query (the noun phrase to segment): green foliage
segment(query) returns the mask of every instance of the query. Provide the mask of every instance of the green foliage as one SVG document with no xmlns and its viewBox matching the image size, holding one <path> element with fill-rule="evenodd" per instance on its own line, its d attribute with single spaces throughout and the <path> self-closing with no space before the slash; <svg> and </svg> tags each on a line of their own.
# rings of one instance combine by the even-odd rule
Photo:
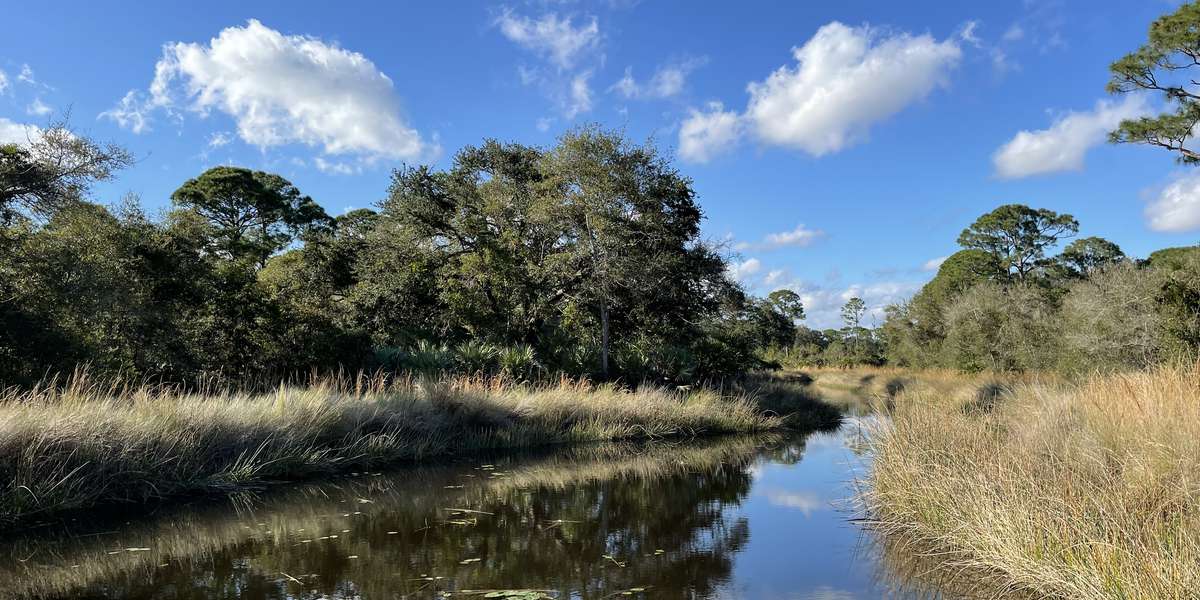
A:
<svg viewBox="0 0 1200 600">
<path fill-rule="evenodd" d="M 1161 94 L 1165 102 L 1165 110 L 1161 114 L 1125 120 L 1108 136 L 1113 143 L 1139 143 L 1161 147 L 1177 154 L 1178 161 L 1185 164 L 1200 164 L 1200 155 L 1187 146 L 1200 119 L 1200 97 L 1194 90 L 1196 59 L 1200 54 L 1200 4 L 1189 2 L 1180 6 L 1177 11 L 1159 18 L 1150 27 L 1147 43 L 1135 51 L 1114 62 L 1110 67 L 1111 75 L 1107 88 L 1110 93 L 1122 94 L 1146 91 Z"/>
<path fill-rule="evenodd" d="M 1006 204 L 980 217 L 960 234 L 957 242 L 965 248 L 981 250 L 990 254 L 998 260 L 1002 270 L 1019 280 L 1024 280 L 1045 266 L 1045 252 L 1063 238 L 1073 236 L 1078 230 L 1078 222 L 1070 215 L 1056 213 L 1047 209 L 1035 209 L 1019 204 Z"/>
<path fill-rule="evenodd" d="M 1114 243 L 1099 237 L 1089 237 L 1076 240 L 1067 245 L 1057 258 L 1056 263 L 1064 276 L 1073 277 L 1086 277 L 1096 272 L 1100 269 L 1124 260 L 1126 256 L 1119 246 Z"/>
<path fill-rule="evenodd" d="M 1200 257 L 1200 246 L 1186 246 L 1161 249 L 1150 254 L 1145 261 L 1146 265 L 1155 268 L 1169 270 L 1178 270 L 1183 269 Z"/>
<path fill-rule="evenodd" d="M 279 175 L 236 167 L 222 166 L 209 169 L 198 177 L 187 181 L 171 195 L 174 205 L 194 212 L 210 222 L 216 233 L 214 249 L 231 258 L 249 257 L 264 265 L 269 256 L 287 245 L 301 232 L 328 227 L 332 222 L 320 206 Z"/>
</svg>

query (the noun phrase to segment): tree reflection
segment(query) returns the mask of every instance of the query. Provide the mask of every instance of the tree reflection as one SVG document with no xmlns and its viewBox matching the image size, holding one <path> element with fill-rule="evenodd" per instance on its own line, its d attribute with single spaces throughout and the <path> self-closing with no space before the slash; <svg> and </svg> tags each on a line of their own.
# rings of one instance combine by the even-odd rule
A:
<svg viewBox="0 0 1200 600">
<path fill-rule="evenodd" d="M 737 438 L 697 445 L 634 445 L 594 446 L 531 459 L 523 458 L 451 468 L 410 470 L 394 476 L 300 488 L 231 515 L 228 510 L 187 511 L 125 538 L 143 536 L 151 548 L 142 559 L 126 551 L 100 560 L 105 542 L 42 548 L 40 556 L 57 556 L 53 561 L 16 570 L 12 592 L 40 596 L 77 593 L 126 598 L 262 599 L 296 597 L 373 598 L 432 597 L 443 591 L 462 597 L 465 590 L 545 589 L 554 597 L 600 598 L 641 587 L 655 598 L 707 598 L 730 577 L 734 556 L 750 541 L 749 523 L 731 510 L 747 497 L 752 479 L 750 466 L 763 449 L 797 461 L 804 448 L 762 439 Z M 66 562 L 94 561 L 72 569 Z"/>
</svg>

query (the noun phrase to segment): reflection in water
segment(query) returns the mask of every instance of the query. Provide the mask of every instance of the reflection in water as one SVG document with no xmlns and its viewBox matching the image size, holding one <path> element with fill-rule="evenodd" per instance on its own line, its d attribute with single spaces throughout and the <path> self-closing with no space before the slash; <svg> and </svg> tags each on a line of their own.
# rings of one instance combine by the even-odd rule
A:
<svg viewBox="0 0 1200 600">
<path fill-rule="evenodd" d="M 699 443 L 594 445 L 528 455 L 475 459 L 469 463 L 356 476 L 320 485 L 299 486 L 258 496 L 243 494 L 93 526 L 36 531 L 0 544 L 0 596 L 32 597 L 191 598 L 351 598 L 436 597 L 447 591 L 455 597 L 483 597 L 482 590 L 535 589 L 555 598 L 604 598 L 612 595 L 663 598 L 753 597 L 880 598 L 873 567 L 855 556 L 860 534 L 829 502 L 845 496 L 849 454 L 843 435 L 817 435 L 806 456 L 804 437 L 735 437 Z"/>
</svg>

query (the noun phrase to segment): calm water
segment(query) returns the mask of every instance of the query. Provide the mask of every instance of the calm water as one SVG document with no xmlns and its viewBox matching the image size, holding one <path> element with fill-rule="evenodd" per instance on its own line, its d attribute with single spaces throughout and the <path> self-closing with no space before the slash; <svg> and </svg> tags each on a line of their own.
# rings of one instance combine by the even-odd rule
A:
<svg viewBox="0 0 1200 600">
<path fill-rule="evenodd" d="M 743 437 L 679 444 L 598 445 L 503 457 L 484 457 L 437 467 L 358 475 L 331 482 L 194 503 L 116 519 L 91 516 L 67 527 L 0 542 L 0 597 L 216 598 L 379 598 L 484 597 L 499 590 L 536 590 L 552 598 L 702 598 L 831 599 L 906 597 L 891 591 L 896 583 L 876 557 L 869 539 L 849 518 L 850 481 L 864 460 L 855 453 L 856 427 L 852 422 L 837 432 L 802 436 Z"/>
</svg>

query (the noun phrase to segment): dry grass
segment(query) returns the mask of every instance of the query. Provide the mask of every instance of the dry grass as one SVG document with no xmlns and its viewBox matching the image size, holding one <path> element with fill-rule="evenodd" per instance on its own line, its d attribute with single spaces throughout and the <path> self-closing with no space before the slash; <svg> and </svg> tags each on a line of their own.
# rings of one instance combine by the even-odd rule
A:
<svg viewBox="0 0 1200 600">
<path fill-rule="evenodd" d="M 329 380 L 303 388 L 283 386 L 268 394 L 223 393 L 183 394 L 171 389 L 104 387 L 77 376 L 67 385 L 24 392 L 10 391 L 0 398 L 0 527 L 51 512 L 110 502 L 139 502 L 190 492 L 232 488 L 472 450 L 585 441 L 657 438 L 767 430 L 780 426 L 781 419 L 764 415 L 750 398 L 700 390 L 685 393 L 645 386 L 634 392 L 617 387 L 570 381 L 541 385 L 518 385 L 502 380 L 460 379 L 445 381 L 369 379 Z"/>
<path fill-rule="evenodd" d="M 1077 383 L 1031 377 L 1016 381 L 987 381 L 987 377 L 944 381 L 939 385 L 912 385 L 894 396 L 891 421 L 872 433 L 873 465 L 863 498 L 865 510 L 893 549 L 934 559 L 936 578 L 955 580 L 972 597 L 1105 598 L 1195 598 L 1200 581 L 1200 367 L 1168 367 L 1145 373 L 1099 376 Z"/>
</svg>

